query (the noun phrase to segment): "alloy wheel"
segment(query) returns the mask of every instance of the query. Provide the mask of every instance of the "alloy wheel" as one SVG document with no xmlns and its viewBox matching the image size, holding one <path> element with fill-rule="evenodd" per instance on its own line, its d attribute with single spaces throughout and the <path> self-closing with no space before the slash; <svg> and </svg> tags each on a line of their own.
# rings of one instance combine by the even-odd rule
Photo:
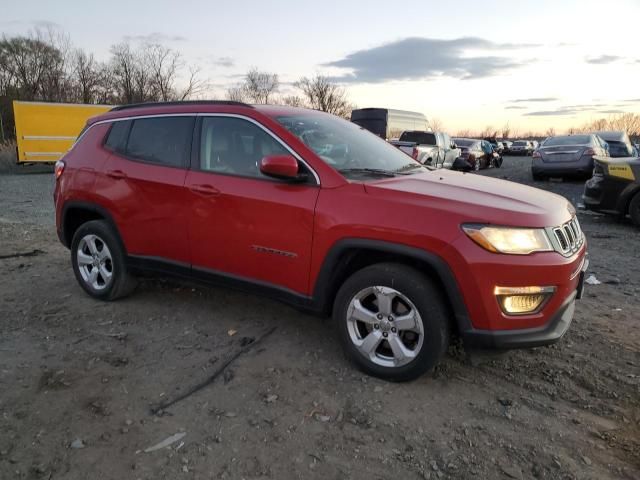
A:
<svg viewBox="0 0 640 480">
<path fill-rule="evenodd" d="M 88 234 L 83 237 L 78 244 L 76 255 L 78 269 L 84 282 L 93 289 L 98 291 L 107 288 L 113 280 L 113 261 L 111 253 L 107 245 L 101 238 L 94 234 Z"/>
<path fill-rule="evenodd" d="M 408 364 L 417 357 L 423 345 L 424 339 L 424 326 L 421 316 L 414 304 L 402 293 L 390 287 L 375 286 L 362 289 L 351 299 L 347 311 L 347 327 L 350 339 L 360 354 L 375 364 L 385 367 L 398 367 Z"/>
</svg>

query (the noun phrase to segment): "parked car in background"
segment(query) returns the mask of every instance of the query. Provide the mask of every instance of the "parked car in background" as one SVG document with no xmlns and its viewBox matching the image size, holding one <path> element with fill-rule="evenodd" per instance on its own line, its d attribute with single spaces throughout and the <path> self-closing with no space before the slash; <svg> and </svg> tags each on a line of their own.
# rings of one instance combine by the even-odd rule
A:
<svg viewBox="0 0 640 480">
<path fill-rule="evenodd" d="M 426 116 L 421 113 L 415 112 L 382 108 L 365 108 L 353 110 L 351 114 L 351 121 L 371 132 L 386 140 L 390 140 L 399 137 L 403 131 L 413 130 L 426 131 L 430 130 Z"/>
<path fill-rule="evenodd" d="M 640 227 L 640 158 L 634 157 L 618 158 L 594 157 L 594 163 L 593 176 L 585 184 L 583 199 L 585 207 L 591 210 L 614 214 L 624 218 L 628 214 L 636 226 Z"/>
<path fill-rule="evenodd" d="M 405 131 L 400 136 L 399 140 L 389 142 L 393 145 L 399 148 L 403 151 L 422 164 L 439 168 L 452 168 L 455 161 L 460 155 L 460 150 L 447 134 L 443 132 L 409 131 Z"/>
<path fill-rule="evenodd" d="M 455 162 L 454 169 L 463 171 L 484 169 L 501 165 L 501 159 L 499 160 L 492 154 L 488 153 L 487 145 L 492 145 L 485 140 L 462 138 L 454 138 L 453 141 L 460 149 L 460 158 L 463 162 Z"/>
<path fill-rule="evenodd" d="M 598 131 L 593 133 L 608 144 L 609 156 L 614 158 L 623 157 L 631 157 L 635 156 L 636 149 L 631 142 L 629 137 L 626 132 L 620 131 Z"/>
<path fill-rule="evenodd" d="M 591 177 L 594 165 L 594 156 L 608 157 L 608 153 L 604 144 L 598 136 L 593 134 L 580 134 L 578 135 L 566 135 L 549 137 L 540 148 L 533 153 L 532 164 L 532 175 L 534 180 L 542 180 L 548 177 L 578 177 L 587 178 Z"/>
<path fill-rule="evenodd" d="M 511 152 L 511 147 L 513 143 L 512 141 L 508 141 L 504 140 L 500 143 L 502 143 L 504 148 L 503 154 L 510 154 Z"/>
<path fill-rule="evenodd" d="M 510 150 L 511 155 L 531 155 L 533 151 L 533 146 L 531 142 L 526 140 L 517 140 L 512 143 Z"/>
<path fill-rule="evenodd" d="M 197 101 L 184 103 L 128 105 L 91 119 L 73 147 L 56 165 L 54 198 L 58 239 L 70 250 L 70 264 L 81 288 L 94 299 L 113 300 L 131 293 L 136 287 L 136 274 L 153 271 L 254 292 L 333 319 L 337 334 L 348 356 L 366 373 L 396 381 L 413 379 L 435 366 L 444 355 L 454 332 L 468 347 L 527 348 L 557 343 L 570 326 L 588 265 L 587 243 L 570 202 L 558 195 L 499 179 L 428 169 L 390 145 L 354 124 L 322 112 L 292 107 Z"/>
<path fill-rule="evenodd" d="M 504 146 L 501 141 L 500 143 L 495 137 L 486 137 L 488 138 L 484 138 L 484 140 L 490 143 L 493 147 L 495 152 L 499 154 L 500 155 L 502 155 L 504 151 Z"/>
</svg>

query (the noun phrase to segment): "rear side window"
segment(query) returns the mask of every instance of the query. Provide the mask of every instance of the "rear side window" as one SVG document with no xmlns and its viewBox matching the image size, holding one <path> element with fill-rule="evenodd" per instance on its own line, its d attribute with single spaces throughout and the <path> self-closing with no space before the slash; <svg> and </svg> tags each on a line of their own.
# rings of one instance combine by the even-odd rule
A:
<svg viewBox="0 0 640 480">
<path fill-rule="evenodd" d="M 133 120 L 126 147 L 126 155 L 140 160 L 166 166 L 177 167 L 186 166 L 189 147 L 191 142 L 194 119 L 193 117 L 158 117 Z"/>
<path fill-rule="evenodd" d="M 119 121 L 113 123 L 110 130 L 105 143 L 105 147 L 113 151 L 120 152 L 124 152 L 125 149 L 128 131 L 129 131 L 130 121 Z"/>
</svg>

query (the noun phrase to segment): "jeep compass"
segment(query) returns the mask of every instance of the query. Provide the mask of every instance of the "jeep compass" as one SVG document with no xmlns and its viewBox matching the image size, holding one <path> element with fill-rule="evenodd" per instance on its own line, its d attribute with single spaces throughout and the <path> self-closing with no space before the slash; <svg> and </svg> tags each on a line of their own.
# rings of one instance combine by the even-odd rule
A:
<svg viewBox="0 0 640 480">
<path fill-rule="evenodd" d="M 560 339 L 569 327 L 587 266 L 586 242 L 572 205 L 560 196 L 510 182 L 446 170 L 431 170 L 360 126 L 325 113 L 299 108 L 200 101 L 121 106 L 90 120 L 73 147 L 56 165 L 55 207 L 58 237 L 70 249 L 72 269 L 82 289 L 99 300 L 113 300 L 133 292 L 138 274 L 146 272 L 175 275 L 262 294 L 317 314 L 332 316 L 346 353 L 366 373 L 393 380 L 411 380 L 433 367 L 443 355 L 453 334 L 470 346 L 509 348 L 549 345 Z"/>
</svg>

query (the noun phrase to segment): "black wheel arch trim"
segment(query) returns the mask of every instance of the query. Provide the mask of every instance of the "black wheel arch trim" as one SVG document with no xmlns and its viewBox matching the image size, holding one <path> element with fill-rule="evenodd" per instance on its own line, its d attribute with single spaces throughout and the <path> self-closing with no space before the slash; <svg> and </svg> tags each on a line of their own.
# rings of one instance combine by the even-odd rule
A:
<svg viewBox="0 0 640 480">
<path fill-rule="evenodd" d="M 83 201 L 66 201 L 62 208 L 61 221 L 61 225 L 58 226 L 57 231 L 58 236 L 62 244 L 70 249 L 72 238 L 66 238 L 65 227 L 69 210 L 77 208 L 91 212 L 96 213 L 105 219 L 113 229 L 116 236 L 119 240 L 126 256 L 126 249 L 118 228 L 110 212 L 102 206 L 95 203 Z"/>
<path fill-rule="evenodd" d="M 338 241 L 332 246 L 326 255 L 313 289 L 313 301 L 315 309 L 326 314 L 330 311 L 339 285 L 334 284 L 333 279 L 341 273 L 340 268 L 345 266 L 341 260 L 347 255 L 364 250 L 397 255 L 406 258 L 422 261 L 431 267 L 444 287 L 450 305 L 454 315 L 457 329 L 462 332 L 472 329 L 472 324 L 456 278 L 447 263 L 438 255 L 423 249 L 391 242 L 359 238 L 346 238 Z"/>
</svg>

